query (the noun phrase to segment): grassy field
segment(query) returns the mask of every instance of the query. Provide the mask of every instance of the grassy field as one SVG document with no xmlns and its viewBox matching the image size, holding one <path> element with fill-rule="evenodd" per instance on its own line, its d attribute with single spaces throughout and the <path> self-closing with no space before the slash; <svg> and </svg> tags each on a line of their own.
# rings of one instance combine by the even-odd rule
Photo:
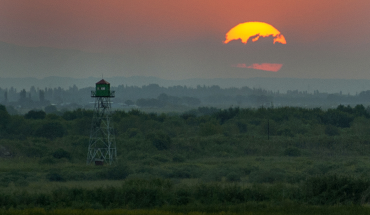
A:
<svg viewBox="0 0 370 215">
<path fill-rule="evenodd" d="M 122 209 L 104 210 L 88 209 L 84 210 L 76 209 L 67 209 L 47 210 L 43 208 L 37 208 L 18 210 L 13 209 L 7 210 L 0 210 L 0 213 L 4 215 L 55 215 L 106 215 L 185 215 L 183 214 L 192 215 L 236 215 L 240 214 L 251 215 L 268 215 L 272 214 L 277 215 L 313 215 L 311 214 L 320 215 L 348 215 L 357 214 L 355 215 L 369 214 L 370 208 L 366 207 L 344 206 L 332 206 L 328 207 L 308 206 L 287 205 L 282 206 L 268 207 L 265 205 L 246 205 L 242 207 L 234 208 L 226 208 L 217 212 L 207 212 L 207 210 L 195 211 L 200 209 L 196 209 L 193 212 L 192 209 L 177 209 L 173 211 L 170 210 L 156 209 L 147 210 L 143 209 L 134 210 Z"/>
<path fill-rule="evenodd" d="M 116 132 L 118 158 L 116 164 L 103 166 L 85 165 L 92 111 L 83 110 L 67 112 L 60 116 L 50 114 L 38 119 L 40 112 L 34 112 L 31 118 L 6 115 L 3 109 L 3 116 L 7 116 L 7 122 L 0 125 L 0 204 L 1 214 L 180 214 L 347 214 L 364 214 L 369 212 L 370 192 L 370 137 L 370 116 L 364 106 L 352 107 L 342 107 L 332 110 L 290 108 L 230 109 L 201 108 L 181 114 L 176 113 L 156 114 L 133 110 L 129 112 L 118 111 L 114 113 L 113 121 Z"/>
</svg>

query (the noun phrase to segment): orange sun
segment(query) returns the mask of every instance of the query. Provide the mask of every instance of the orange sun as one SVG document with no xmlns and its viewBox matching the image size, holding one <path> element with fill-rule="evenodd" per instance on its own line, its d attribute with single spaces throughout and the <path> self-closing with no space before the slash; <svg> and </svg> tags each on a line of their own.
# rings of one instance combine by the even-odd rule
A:
<svg viewBox="0 0 370 215">
<path fill-rule="evenodd" d="M 282 44 L 286 44 L 286 41 L 283 35 L 275 28 L 269 24 L 262 22 L 245 22 L 247 23 L 243 23 L 239 24 L 230 30 L 226 35 L 226 40 L 223 42 L 226 44 L 233 40 L 236 40 L 241 39 L 242 43 L 246 44 L 248 40 L 252 37 L 253 42 L 257 41 L 260 37 L 264 37 L 273 36 L 274 38 L 273 43 L 278 42 Z"/>
</svg>

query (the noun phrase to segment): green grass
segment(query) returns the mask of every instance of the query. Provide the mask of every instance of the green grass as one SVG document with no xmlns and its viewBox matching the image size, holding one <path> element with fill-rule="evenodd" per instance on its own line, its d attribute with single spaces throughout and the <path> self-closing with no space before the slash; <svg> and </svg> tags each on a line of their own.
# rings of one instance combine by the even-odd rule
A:
<svg viewBox="0 0 370 215">
<path fill-rule="evenodd" d="M 106 210 L 90 209 L 63 209 L 49 210 L 41 208 L 35 208 L 19 210 L 15 209 L 5 210 L 0 210 L 0 213 L 4 215 L 18 215 L 22 214 L 35 215 L 81 215 L 85 214 L 92 215 L 181 215 L 185 214 L 192 215 L 236 215 L 240 214 L 253 215 L 265 215 L 269 214 L 280 215 L 313 215 L 311 214 L 320 215 L 348 215 L 353 214 L 360 215 L 364 214 L 365 215 L 370 213 L 370 208 L 366 206 L 365 207 L 353 206 L 326 206 L 326 207 L 294 205 L 288 203 L 281 206 L 276 205 L 270 206 L 266 204 L 248 204 L 241 206 L 232 207 L 214 206 L 206 208 L 201 206 L 168 208 L 145 210 L 141 209 L 139 210 L 117 209 Z"/>
</svg>

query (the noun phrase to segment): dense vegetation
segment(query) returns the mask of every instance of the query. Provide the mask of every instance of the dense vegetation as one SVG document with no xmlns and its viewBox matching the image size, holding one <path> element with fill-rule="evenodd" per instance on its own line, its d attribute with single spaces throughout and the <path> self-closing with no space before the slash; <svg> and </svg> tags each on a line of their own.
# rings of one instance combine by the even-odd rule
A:
<svg viewBox="0 0 370 215">
<path fill-rule="evenodd" d="M 177 85 L 177 86 L 164 87 L 157 84 L 148 84 L 140 87 L 136 86 L 118 85 L 120 86 L 110 88 L 115 92 L 115 99 L 112 105 L 116 108 L 156 108 L 162 110 L 176 110 L 179 112 L 202 106 L 210 106 L 223 108 L 237 105 L 238 107 L 252 108 L 274 105 L 280 107 L 285 106 L 308 107 L 315 107 L 320 106 L 324 108 L 334 107 L 340 104 L 345 104 L 354 106 L 358 104 L 370 105 L 370 90 L 357 93 L 355 95 L 345 94 L 341 92 L 331 94 L 315 90 L 312 92 L 293 90 L 289 90 L 285 92 L 271 91 L 259 88 L 251 88 L 247 86 L 239 88 L 234 87 L 226 88 L 222 88 L 216 85 L 210 86 L 202 86 L 190 87 Z M 89 87 L 80 89 L 75 86 L 64 89 L 60 87 L 39 89 L 33 86 L 28 90 L 24 89 L 16 89 L 12 87 L 9 89 L 0 88 L 0 102 L 8 107 L 8 111 L 14 114 L 24 114 L 30 110 L 35 108 L 44 109 L 46 113 L 55 113 L 58 111 L 73 110 L 79 108 L 93 108 L 92 100 L 89 94 L 95 88 Z"/>
<path fill-rule="evenodd" d="M 318 108 L 309 109 L 292 107 L 247 109 L 237 108 L 220 109 L 207 107 L 202 107 L 182 113 L 146 113 L 138 110 L 116 111 L 112 114 L 116 135 L 118 158 L 116 164 L 111 166 L 100 166 L 86 165 L 86 157 L 92 114 L 91 110 L 79 109 L 65 112 L 60 115 L 48 114 L 40 110 L 33 110 L 24 115 L 10 115 L 4 106 L 0 106 L 0 154 L 1 158 L 0 171 L 0 204 L 4 209 L 41 207 L 50 209 L 64 207 L 79 209 L 93 208 L 97 209 L 128 208 L 165 208 L 172 211 L 180 210 L 184 211 L 199 210 L 209 212 L 216 212 L 230 208 L 240 213 L 244 207 L 265 207 L 269 205 L 279 206 L 279 202 L 296 205 L 364 205 L 370 200 L 370 160 L 366 157 L 370 152 L 370 119 L 369 110 L 360 104 L 354 107 L 340 105 L 336 108 L 325 110 Z"/>
</svg>

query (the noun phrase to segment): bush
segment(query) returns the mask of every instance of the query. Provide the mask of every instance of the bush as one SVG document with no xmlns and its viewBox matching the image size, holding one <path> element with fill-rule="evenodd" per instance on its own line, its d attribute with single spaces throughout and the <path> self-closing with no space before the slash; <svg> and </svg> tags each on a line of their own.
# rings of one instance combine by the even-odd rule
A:
<svg viewBox="0 0 370 215">
<path fill-rule="evenodd" d="M 286 156 L 291 156 L 296 157 L 301 155 L 301 152 L 298 148 L 294 147 L 287 147 L 289 148 L 285 149 L 284 154 Z"/>
<path fill-rule="evenodd" d="M 340 131 L 338 127 L 331 125 L 327 125 L 325 128 L 325 134 L 331 136 L 336 136 L 340 134 Z"/>
<path fill-rule="evenodd" d="M 167 177 L 172 178 L 196 178 L 200 176 L 201 174 L 201 170 L 198 166 L 192 165 L 187 165 L 183 166 L 179 166 L 175 168 L 173 168 L 171 172 L 167 173 Z"/>
<path fill-rule="evenodd" d="M 240 181 L 240 175 L 235 172 L 229 172 L 231 173 L 227 174 L 226 179 L 228 182 L 236 182 Z"/>
<path fill-rule="evenodd" d="M 70 159 L 71 157 L 70 153 L 66 151 L 65 150 L 60 148 L 61 149 L 57 149 L 52 155 L 53 157 L 58 159 L 65 158 Z"/>
<path fill-rule="evenodd" d="M 209 136 L 221 133 L 221 126 L 211 122 L 205 122 L 207 123 L 203 123 L 200 125 L 200 129 L 199 134 L 202 136 Z"/>
<path fill-rule="evenodd" d="M 131 172 L 128 166 L 120 164 L 116 164 L 116 165 L 108 167 L 105 171 L 102 172 L 102 177 L 103 179 L 116 180 L 122 180 L 126 178 L 130 173 Z"/>
<path fill-rule="evenodd" d="M 58 137 L 62 137 L 65 133 L 65 130 L 63 126 L 60 122 L 48 122 L 44 124 L 36 130 L 34 136 L 39 137 L 44 137 L 50 139 L 54 139 Z"/>
<path fill-rule="evenodd" d="M 363 196 L 364 191 L 368 189 L 370 185 L 370 181 L 363 179 L 358 179 L 346 176 L 329 175 L 327 176 L 323 176 L 313 177 L 307 180 L 304 185 L 304 191 L 305 197 L 307 202 L 312 204 L 327 205 L 350 204 L 360 204 Z"/>
<path fill-rule="evenodd" d="M 155 161 L 156 160 L 160 162 L 167 162 L 170 160 L 166 157 L 161 155 L 155 155 L 152 157 Z"/>
<path fill-rule="evenodd" d="M 46 115 L 46 113 L 44 111 L 40 110 L 32 110 L 30 111 L 23 116 L 27 119 L 44 119 Z"/>
<path fill-rule="evenodd" d="M 48 165 L 49 163 L 49 165 L 54 164 L 56 163 L 55 159 L 52 157 L 48 157 L 40 159 L 38 163 L 40 164 L 44 164 Z"/>
<path fill-rule="evenodd" d="M 53 171 L 49 173 L 46 176 L 46 177 L 49 181 L 64 182 L 66 181 L 64 177 L 55 171 Z"/>
<path fill-rule="evenodd" d="M 41 146 L 38 146 L 34 147 L 28 147 L 27 149 L 23 149 L 25 150 L 24 152 L 27 157 L 36 157 L 40 158 L 44 156 L 46 152 L 45 153 L 46 149 L 46 148 Z"/>
<path fill-rule="evenodd" d="M 272 169 L 270 170 L 261 170 L 252 172 L 249 176 L 249 181 L 253 183 L 269 183 L 280 182 L 284 182 L 286 178 L 286 175 L 284 170 L 276 169 Z"/>
<path fill-rule="evenodd" d="M 159 150 L 165 150 L 170 148 L 171 146 L 172 141 L 170 137 L 166 134 L 165 133 L 160 131 L 160 132 L 148 134 L 147 137 L 147 138 L 153 145 L 154 146 Z"/>
<path fill-rule="evenodd" d="M 185 161 L 185 158 L 179 155 L 175 155 L 172 159 L 173 163 L 174 162 L 180 163 Z"/>
</svg>

